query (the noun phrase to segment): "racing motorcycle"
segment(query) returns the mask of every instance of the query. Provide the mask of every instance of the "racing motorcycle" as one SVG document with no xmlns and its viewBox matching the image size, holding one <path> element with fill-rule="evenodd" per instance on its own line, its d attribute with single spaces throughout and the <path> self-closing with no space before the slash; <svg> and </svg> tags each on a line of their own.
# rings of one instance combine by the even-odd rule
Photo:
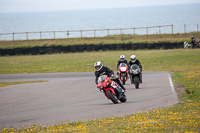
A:
<svg viewBox="0 0 200 133">
<path fill-rule="evenodd" d="M 125 83 L 128 79 L 128 65 L 127 67 L 126 63 L 122 63 L 119 65 L 119 69 L 117 70 L 119 70 L 118 75 L 119 73 L 119 78 L 123 84 L 124 86 L 125 84 Z"/>
<path fill-rule="evenodd" d="M 126 102 L 127 98 L 124 91 L 118 86 L 116 82 L 111 80 L 111 78 L 106 75 L 103 75 L 99 77 L 98 80 L 98 87 L 100 90 L 101 91 L 105 94 L 105 96 L 109 99 L 115 104 L 119 103 L 118 102 L 118 100 L 122 102 Z"/>
<path fill-rule="evenodd" d="M 136 89 L 140 88 L 139 87 L 140 81 L 141 80 L 140 77 L 141 70 L 137 64 L 133 64 L 130 68 L 130 75 L 129 73 L 130 77 L 131 83 L 134 84 Z"/>
</svg>

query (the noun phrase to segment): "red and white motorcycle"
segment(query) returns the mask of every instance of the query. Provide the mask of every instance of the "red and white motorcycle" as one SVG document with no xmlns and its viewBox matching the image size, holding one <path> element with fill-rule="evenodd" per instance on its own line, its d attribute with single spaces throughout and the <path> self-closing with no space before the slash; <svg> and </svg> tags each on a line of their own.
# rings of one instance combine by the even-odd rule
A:
<svg viewBox="0 0 200 133">
<path fill-rule="evenodd" d="M 119 66 L 118 71 L 119 69 L 118 74 L 119 74 L 119 78 L 122 82 L 124 86 L 125 84 L 125 83 L 128 79 L 128 65 L 127 67 L 126 63 L 121 63 Z"/>
<path fill-rule="evenodd" d="M 122 102 L 126 102 L 127 98 L 125 94 L 125 92 L 123 92 L 121 88 L 118 86 L 116 82 L 111 80 L 112 79 L 107 76 L 107 75 L 103 75 L 99 77 L 98 80 L 98 87 L 103 93 L 104 91 L 105 96 L 113 102 L 113 103 L 117 104 L 118 102 L 118 100 Z"/>
</svg>

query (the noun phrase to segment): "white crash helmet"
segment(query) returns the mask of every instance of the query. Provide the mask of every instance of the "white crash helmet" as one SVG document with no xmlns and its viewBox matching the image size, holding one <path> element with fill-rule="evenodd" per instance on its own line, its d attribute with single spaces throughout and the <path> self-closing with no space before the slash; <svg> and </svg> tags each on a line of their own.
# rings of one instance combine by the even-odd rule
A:
<svg viewBox="0 0 200 133">
<path fill-rule="evenodd" d="M 133 64 L 136 60 L 136 56 L 135 55 L 131 55 L 130 58 L 132 63 L 133 61 Z"/>
<path fill-rule="evenodd" d="M 101 69 L 103 65 L 100 61 L 97 61 L 94 65 L 94 66 L 96 70 L 97 71 L 101 70 Z"/>
<path fill-rule="evenodd" d="M 121 61 L 124 61 L 125 59 L 125 55 L 121 55 L 120 58 Z"/>
</svg>

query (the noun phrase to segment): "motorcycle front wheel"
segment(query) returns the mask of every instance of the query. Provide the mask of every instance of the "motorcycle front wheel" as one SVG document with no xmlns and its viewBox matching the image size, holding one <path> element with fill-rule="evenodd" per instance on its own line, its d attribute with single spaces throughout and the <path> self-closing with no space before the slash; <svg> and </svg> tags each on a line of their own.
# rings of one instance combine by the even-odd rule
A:
<svg viewBox="0 0 200 133">
<path fill-rule="evenodd" d="M 106 93 L 108 94 L 110 100 L 115 104 L 119 103 L 118 102 L 118 98 L 117 100 L 116 95 L 115 97 L 109 89 Z"/>
<path fill-rule="evenodd" d="M 138 76 L 135 76 L 134 79 L 135 88 L 138 89 L 139 87 L 139 81 L 140 83 L 139 78 Z"/>
<path fill-rule="evenodd" d="M 125 79 L 126 77 L 125 76 L 127 75 L 123 74 L 122 77 L 123 85 L 125 85 Z"/>
</svg>

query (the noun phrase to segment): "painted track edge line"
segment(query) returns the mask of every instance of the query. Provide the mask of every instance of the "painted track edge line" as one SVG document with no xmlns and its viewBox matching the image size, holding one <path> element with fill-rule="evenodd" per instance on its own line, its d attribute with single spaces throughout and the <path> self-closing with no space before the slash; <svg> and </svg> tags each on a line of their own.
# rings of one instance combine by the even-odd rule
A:
<svg viewBox="0 0 200 133">
<path fill-rule="evenodd" d="M 171 88 L 174 98 L 173 103 L 174 101 L 174 105 L 175 104 L 179 103 L 179 99 L 176 91 L 174 85 L 172 81 L 171 75 L 172 74 L 168 73 L 168 77 Z"/>
</svg>

